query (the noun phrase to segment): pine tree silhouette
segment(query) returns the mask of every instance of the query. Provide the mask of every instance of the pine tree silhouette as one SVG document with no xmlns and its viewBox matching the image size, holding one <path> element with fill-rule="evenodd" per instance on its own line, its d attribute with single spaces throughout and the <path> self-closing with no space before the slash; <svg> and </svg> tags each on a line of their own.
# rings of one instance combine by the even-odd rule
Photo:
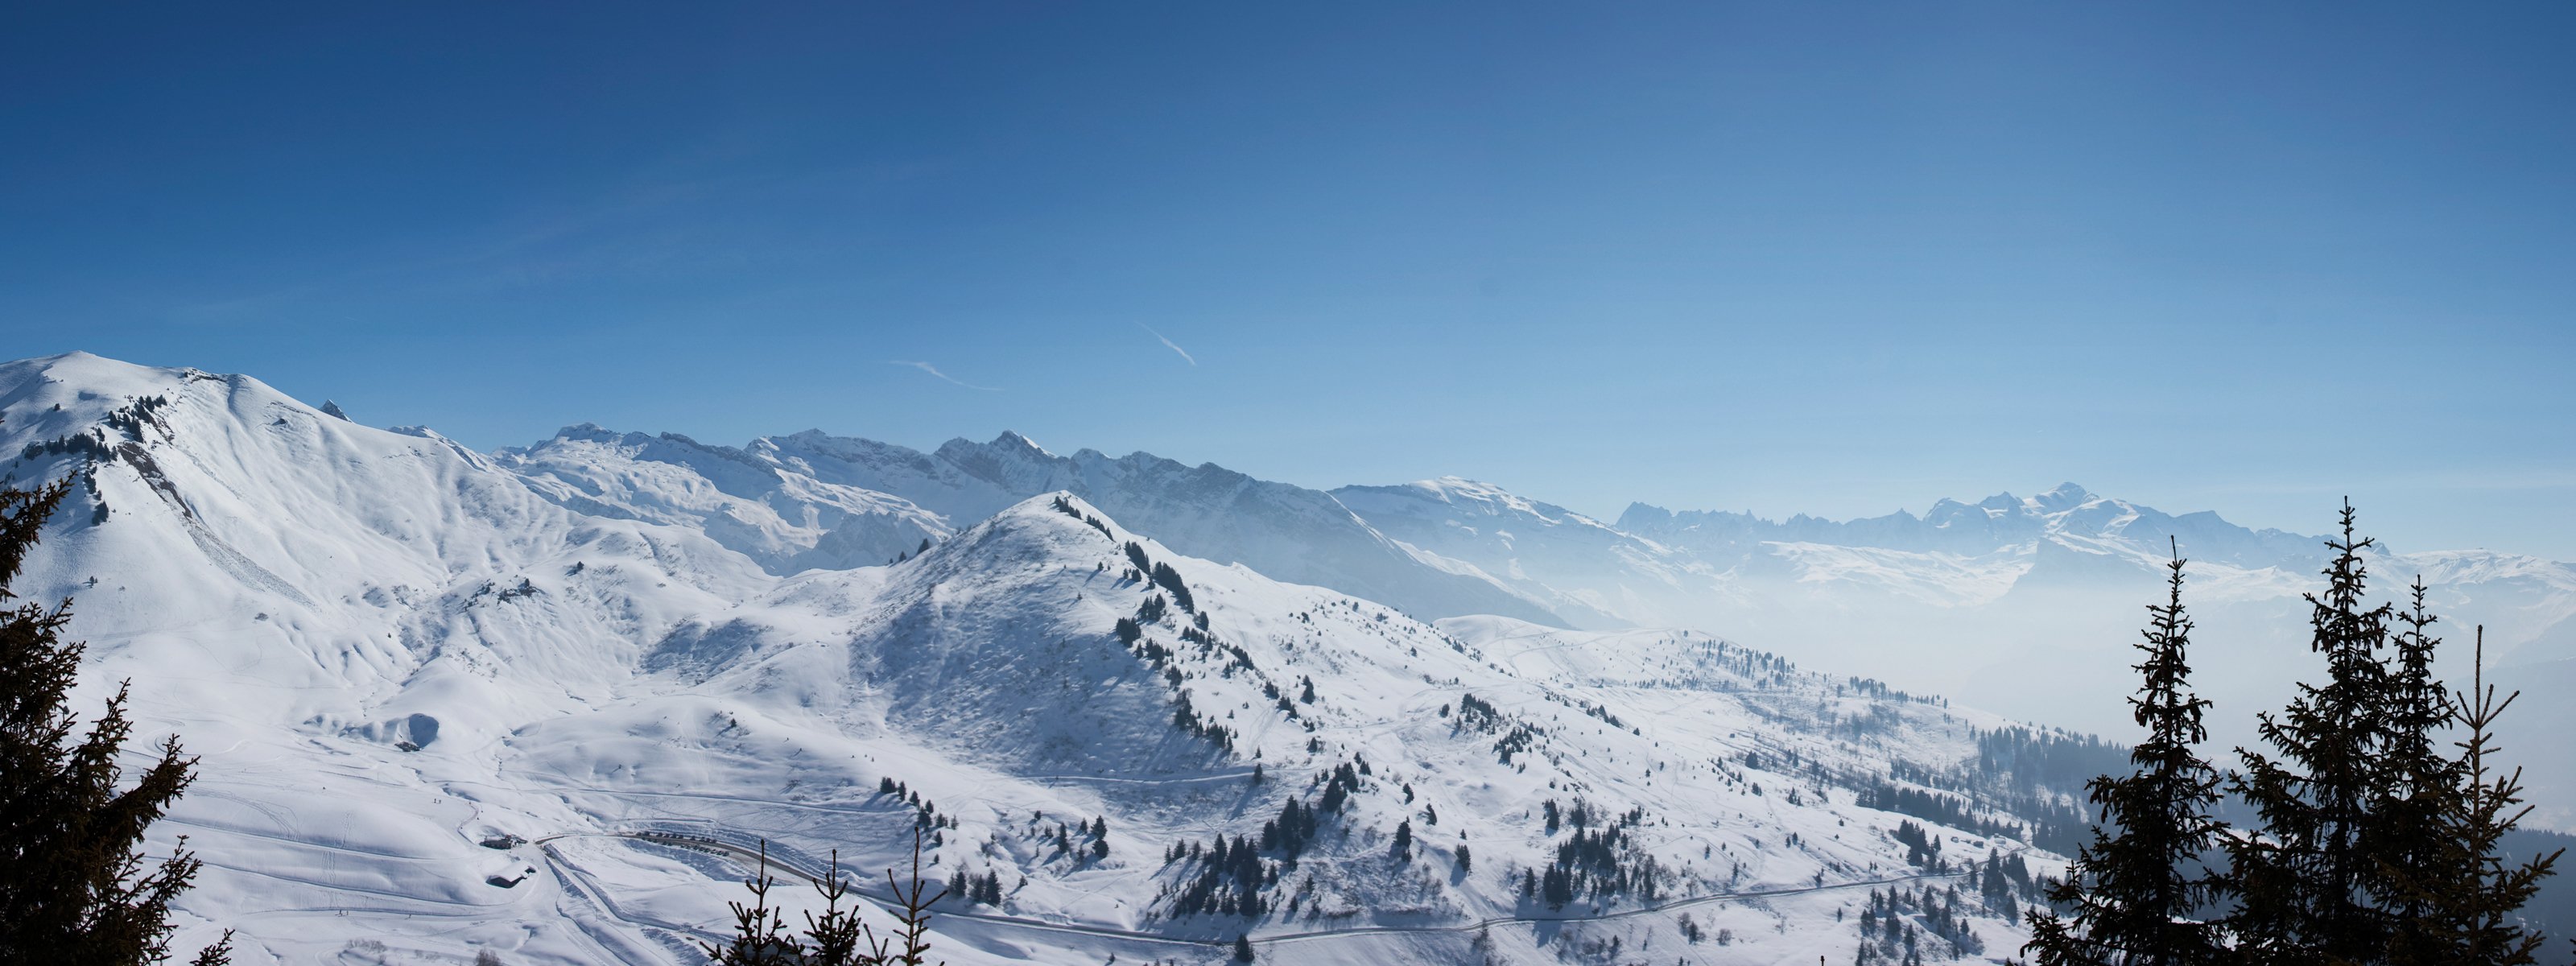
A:
<svg viewBox="0 0 2576 966">
<path fill-rule="evenodd" d="M 2455 704 L 2431 668 L 2439 641 L 2428 629 L 2439 620 L 2426 607 L 2427 589 L 2419 576 L 2410 589 L 2410 606 L 2395 616 L 2404 627 L 2390 639 L 2395 652 L 2387 682 L 2387 707 L 2379 740 L 2380 785 L 2362 847 L 2376 864 L 2370 883 L 2371 899 L 2391 920 L 2386 955 L 2390 963 L 2452 962 L 2439 911 L 2440 898 L 2425 886 L 2457 879 L 2445 865 L 2454 859 L 2445 817 L 2456 807 L 2466 763 L 2445 753 L 2437 736 L 2455 718 Z"/>
<path fill-rule="evenodd" d="M 2324 572 L 2329 584 L 2322 595 L 2306 595 L 2311 606 L 2312 650 L 2326 657 L 2327 682 L 2321 686 L 2304 684 L 2281 716 L 2260 715 L 2259 735 L 2280 757 L 2237 749 L 2245 770 L 2230 786 L 2260 818 L 2261 834 L 2230 838 L 2226 843 L 2237 906 L 2225 922 L 2250 962 L 2257 964 L 2364 963 L 2378 958 L 2391 931 L 2390 918 L 2372 905 L 2367 894 L 2380 870 L 2363 848 L 2382 774 L 2377 761 L 2390 703 L 2389 673 L 2382 660 L 2392 608 L 2365 606 L 2366 568 L 2358 553 L 2374 541 L 2355 537 L 2354 512 L 2347 499 L 2341 515 L 2341 538 L 2326 542 L 2337 553 Z"/>
<path fill-rule="evenodd" d="M 2181 640 L 2190 628 L 2179 604 L 2180 560 L 2175 561 L 2174 594 L 2152 630 L 2139 711 L 2142 725 L 2155 707 L 2189 727 L 2158 729 L 2132 754 L 2142 767 L 2132 779 L 2096 779 L 2093 797 L 2117 835 L 2099 831 L 2049 898 L 2072 915 L 2031 914 L 2037 963 L 2387 964 L 2393 966 L 2534 964 L 2543 940 L 2517 917 L 2563 853 L 2509 863 L 2501 853 L 2503 838 L 2530 810 L 2521 803 L 2520 771 L 2496 772 L 2494 724 L 2519 693 L 2501 698 L 2483 679 L 2482 628 L 2475 654 L 2476 678 L 2468 692 L 2448 692 L 2433 673 L 2437 639 L 2420 577 L 2406 611 L 2363 605 L 2366 574 L 2358 553 L 2373 543 L 2356 537 L 2348 501 L 2323 595 L 2310 595 L 2313 649 L 2326 657 L 2327 684 L 2305 685 L 2280 719 L 2261 715 L 2261 733 L 2279 759 L 2237 749 L 2248 770 L 2227 783 L 2260 820 L 2241 834 L 2218 834 L 2214 823 L 2170 842 L 2165 866 L 2132 849 L 2160 824 L 2136 799 L 2151 760 L 2175 761 L 2167 736 L 2197 736 L 2200 704 L 2182 694 Z M 2173 872 L 2214 835 L 2230 861 L 2219 876 L 2174 874 L 2162 884 L 2179 901 L 2154 914 L 2137 906 L 2143 872 Z M 2189 939 L 2197 953 L 2122 943 L 2118 937 L 2153 934 Z M 2195 911 L 2232 898 L 2233 906 L 2215 927 L 2194 922 Z M 2196 809 L 2170 813 L 2205 823 L 2210 786 L 2200 784 Z M 2437 747 L 2442 731 L 2461 728 L 2456 756 Z M 2154 644 L 2173 643 L 2172 666 L 2159 670 Z M 2170 674 L 2175 687 L 2158 688 L 2159 673 Z"/>
<path fill-rule="evenodd" d="M 139 848 L 147 830 L 188 787 L 196 760 L 184 756 L 175 736 L 162 741 L 157 759 L 128 790 L 118 791 L 124 775 L 116 760 L 133 728 L 125 713 L 128 691 L 123 684 L 83 736 L 66 701 L 86 646 L 59 636 L 72 615 L 68 600 L 49 609 L 31 602 L 0 613 L 0 966 L 43 963 L 112 966 L 167 961 L 170 903 L 189 887 L 201 865 L 184 843 L 148 871 Z M 66 481 L 34 489 L 0 488 L 0 602 L 18 599 L 11 588 L 44 524 L 71 489 Z M 204 966 L 229 962 L 230 932 L 193 961 Z"/>
<path fill-rule="evenodd" d="M 2053 910 L 2035 909 L 2027 916 L 2034 937 L 2023 949 L 2041 966 L 2114 963 L 2123 966 L 2178 966 L 2216 962 L 2223 954 L 2222 936 L 2193 914 L 2220 891 L 2219 879 L 2201 864 L 2201 854 L 2215 844 L 2223 826 L 2212 817 L 2221 778 L 2193 749 L 2207 737 L 2202 718 L 2210 703 L 2189 690 L 2188 639 L 2193 626 L 2182 601 L 2185 562 L 2176 547 L 2170 565 L 2168 602 L 2150 606 L 2151 622 L 2139 644 L 2141 688 L 2130 700 L 2134 719 L 2149 735 L 2130 751 L 2135 770 L 2125 777 L 2100 776 L 2089 782 L 2090 800 L 2101 809 L 2091 842 L 2081 848 L 2066 878 L 2050 888 L 2049 899 L 2070 911 L 2063 920 Z M 1993 882 L 2002 881 L 2000 862 L 1991 859 Z"/>
<path fill-rule="evenodd" d="M 2499 775 L 2488 759 L 2497 752 L 2493 725 L 2520 692 L 2497 698 L 2496 687 L 2484 682 L 2482 627 L 2475 642 L 2473 687 L 2449 697 L 2450 721 L 2465 730 L 2449 776 L 2454 780 L 2424 836 L 2436 848 L 2419 869 L 2391 873 L 2413 918 L 2400 933 L 2403 945 L 2393 944 L 2387 961 L 2393 964 L 2460 964 L 2464 966 L 2520 966 L 2533 963 L 2545 937 L 2526 928 L 2515 914 L 2538 890 L 2541 881 L 2552 874 L 2563 849 L 2510 866 L 2500 854 L 2501 839 L 2531 810 L 2521 802 L 2520 768 Z"/>
<path fill-rule="evenodd" d="M 857 916 L 856 903 L 844 910 L 841 901 L 853 891 L 841 878 L 836 849 L 828 873 L 812 885 L 827 904 L 823 916 L 805 913 L 808 927 L 802 937 L 789 933 L 783 918 L 766 900 L 776 880 L 770 873 L 765 840 L 760 843 L 756 871 L 744 884 L 752 896 L 752 903 L 729 902 L 736 919 L 734 938 L 722 946 L 699 942 L 703 955 L 719 966 L 929 966 L 928 924 L 932 905 L 951 893 L 946 887 L 934 892 L 921 875 L 922 829 L 915 826 L 909 879 L 898 880 L 893 869 L 886 870 L 886 882 L 901 928 L 881 938 Z M 992 880 L 995 901 L 999 901 L 997 878 Z"/>
</svg>

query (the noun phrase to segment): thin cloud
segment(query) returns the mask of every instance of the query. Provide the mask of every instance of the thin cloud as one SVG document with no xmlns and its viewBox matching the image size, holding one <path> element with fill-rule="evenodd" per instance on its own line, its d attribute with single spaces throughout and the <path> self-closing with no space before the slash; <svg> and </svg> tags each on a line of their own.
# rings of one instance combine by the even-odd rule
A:
<svg viewBox="0 0 2576 966">
<path fill-rule="evenodd" d="M 982 391 L 995 392 L 1003 391 L 999 388 L 980 386 L 964 382 L 948 375 L 929 363 L 920 361 L 896 360 L 889 360 L 889 364 L 913 367 L 937 378 L 961 387 Z"/>
<path fill-rule="evenodd" d="M 1195 359 L 1184 349 L 1148 326 L 1140 322 L 1138 326 L 1153 335 L 1164 345 L 1179 355 L 1193 367 L 1196 367 Z"/>
</svg>

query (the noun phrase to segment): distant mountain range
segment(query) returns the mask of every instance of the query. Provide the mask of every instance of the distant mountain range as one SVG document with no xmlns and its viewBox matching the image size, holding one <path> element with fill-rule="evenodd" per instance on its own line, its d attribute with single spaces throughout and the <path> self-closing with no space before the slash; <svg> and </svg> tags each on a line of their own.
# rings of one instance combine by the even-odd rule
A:
<svg viewBox="0 0 2576 966">
<path fill-rule="evenodd" d="M 2305 670 L 2303 593 L 2320 585 L 2324 536 L 2234 524 L 2208 511 L 2172 514 L 2065 483 L 2035 495 L 1935 500 L 1926 511 L 1843 521 L 1632 505 L 1612 523 L 1460 477 L 1319 490 L 1147 454 L 1055 453 L 1014 432 L 983 443 L 954 439 L 930 452 L 812 430 L 730 446 L 581 425 L 487 457 L 574 512 L 690 527 L 777 574 L 878 564 L 1042 492 L 1069 491 L 1181 552 L 1387 604 L 1423 620 L 1487 613 L 1567 629 L 1688 628 L 1760 644 L 1821 668 L 1874 675 L 2021 717 L 2114 735 L 2126 728 L 2127 663 L 2141 607 L 2157 596 L 2170 547 L 2190 558 L 2190 595 L 2208 644 L 2203 686 L 2220 702 L 2212 727 L 2222 744 L 2250 742 L 2254 710 L 2277 706 Z M 2445 667 L 2463 677 L 2470 628 L 2484 627 L 2489 662 L 2576 681 L 2576 566 L 2528 556 L 2480 550 L 2389 552 L 2373 555 L 2379 588 L 2390 596 L 2420 575 L 2456 638 Z M 2334 507 L 2319 507 L 2314 524 L 2332 524 Z"/>
<path fill-rule="evenodd" d="M 2275 705 L 2302 666 L 2300 600 L 2326 559 L 2321 536 L 2239 526 L 2208 512 L 2172 514 L 2064 484 L 2029 497 L 1999 494 L 1970 504 L 1943 498 L 1924 511 L 1845 521 L 1633 506 L 1608 523 L 1484 483 L 1449 477 L 1406 484 L 1317 490 L 1139 452 L 1116 458 L 1088 449 L 1061 456 L 1014 432 L 984 443 L 955 439 L 931 451 L 810 431 L 718 447 L 671 434 L 620 433 L 585 424 L 488 458 L 574 512 L 690 527 L 777 574 L 881 564 L 1041 492 L 1070 491 L 1178 551 L 1387 604 L 1425 621 L 1485 613 L 1568 629 L 1689 628 L 1762 644 L 1820 667 L 1871 674 L 2036 719 L 2115 734 L 2125 723 L 2126 653 L 2141 606 L 2155 597 L 2171 546 L 2190 558 L 2191 598 L 2216 649 L 2208 666 L 2223 740 L 2250 741 L 2251 709 Z M 2491 664 L 2543 666 L 2576 658 L 2576 566 L 2487 550 L 2375 555 L 2385 592 L 2422 575 L 2452 629 L 2484 625 Z"/>
<path fill-rule="evenodd" d="M 741 448 L 706 444 L 675 434 L 618 433 L 583 423 L 533 446 L 504 449 L 490 457 L 560 504 L 581 512 L 695 527 L 777 575 L 878 564 L 1038 493 L 1069 490 L 1185 552 L 1386 603 L 1425 619 L 1489 613 L 1582 630 L 1761 622 L 1765 606 L 1824 604 L 1847 609 L 1895 604 L 1970 610 L 2060 588 L 2152 589 L 2172 539 L 2192 562 L 2196 591 L 2219 603 L 2292 597 L 2313 586 L 2325 558 L 2321 536 L 2239 526 L 2206 511 L 2174 515 L 2065 484 L 2028 498 L 2001 493 L 1972 504 L 1942 498 L 1926 511 L 1844 521 L 1632 505 L 1612 524 L 1482 483 L 1449 477 L 1406 484 L 1316 490 L 1139 452 L 1114 458 L 1089 448 L 1061 456 L 1008 431 L 986 444 L 954 439 L 931 452 L 814 431 L 756 439 Z M 2526 556 L 2476 550 L 2380 555 L 2381 569 L 2424 577 L 2487 625 L 2498 661 L 2521 664 L 2576 656 L 2576 567 Z"/>
</svg>

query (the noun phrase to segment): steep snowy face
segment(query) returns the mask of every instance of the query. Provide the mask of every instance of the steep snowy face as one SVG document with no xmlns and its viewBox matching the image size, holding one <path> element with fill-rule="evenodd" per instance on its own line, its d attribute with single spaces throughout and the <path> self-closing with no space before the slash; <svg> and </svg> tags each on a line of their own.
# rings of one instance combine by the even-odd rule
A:
<svg viewBox="0 0 2576 966">
<path fill-rule="evenodd" d="M 480 690 L 494 661 L 550 676 L 555 696 L 494 692 L 489 700 L 544 703 L 600 693 L 623 675 L 637 640 L 692 612 L 745 596 L 768 583 L 758 570 L 695 531 L 577 515 L 540 498 L 519 478 L 425 430 L 398 433 L 366 428 L 305 406 L 248 377 L 140 367 L 75 353 L 0 366 L 0 442 L 13 480 L 74 479 L 76 491 L 52 523 L 21 584 L 31 599 L 77 595 L 78 630 L 96 640 L 109 665 L 151 666 L 162 681 L 174 667 L 202 670 L 201 685 L 229 684 L 284 698 L 276 702 L 224 702 L 224 712 L 360 722 L 411 690 Z"/>
<path fill-rule="evenodd" d="M 611 701 L 632 679 L 641 648 L 687 617 L 748 598 L 772 583 L 755 565 L 692 530 L 576 514 L 531 492 L 522 478 L 425 430 L 388 433 L 315 410 L 246 377 L 141 367 L 75 354 L 0 365 L 0 445 L 11 481 L 74 481 L 14 589 L 32 600 L 73 598 L 70 637 L 89 642 L 77 708 L 92 709 L 117 680 L 131 680 L 138 741 L 176 732 L 200 759 L 198 779 L 171 818 L 156 826 L 155 849 L 184 833 L 208 864 L 187 904 L 176 946 L 196 949 L 227 924 L 244 928 L 243 957 L 317 962 L 351 940 L 412 917 L 524 937 L 534 961 L 616 961 L 565 957 L 584 946 L 572 924 L 512 903 L 490 880 L 521 881 L 521 864 L 475 843 L 486 817 L 547 808 L 494 791 L 493 750 L 521 725 Z"/>
</svg>

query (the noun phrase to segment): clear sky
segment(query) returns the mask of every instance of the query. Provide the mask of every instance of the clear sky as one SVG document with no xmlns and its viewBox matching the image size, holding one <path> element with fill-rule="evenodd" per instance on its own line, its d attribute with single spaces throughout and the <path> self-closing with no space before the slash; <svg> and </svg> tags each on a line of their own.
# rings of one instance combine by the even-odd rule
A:
<svg viewBox="0 0 2576 966">
<path fill-rule="evenodd" d="M 923 446 L 1015 428 L 1056 449 L 1142 450 L 1319 487 L 1462 474 L 1605 517 L 1635 499 L 1673 507 L 1853 516 L 2072 481 L 2160 507 L 2315 533 L 2344 493 L 2400 548 L 2484 546 L 2576 558 L 2576 5 L 1971 3 L 1831 4 L 597 4 L 12 4 L 0 10 L 0 337 L 9 357 L 82 349 L 139 362 L 245 372 L 379 426 L 423 422 L 480 447 L 528 443 L 578 420 L 727 442 L 811 427 Z"/>
</svg>

